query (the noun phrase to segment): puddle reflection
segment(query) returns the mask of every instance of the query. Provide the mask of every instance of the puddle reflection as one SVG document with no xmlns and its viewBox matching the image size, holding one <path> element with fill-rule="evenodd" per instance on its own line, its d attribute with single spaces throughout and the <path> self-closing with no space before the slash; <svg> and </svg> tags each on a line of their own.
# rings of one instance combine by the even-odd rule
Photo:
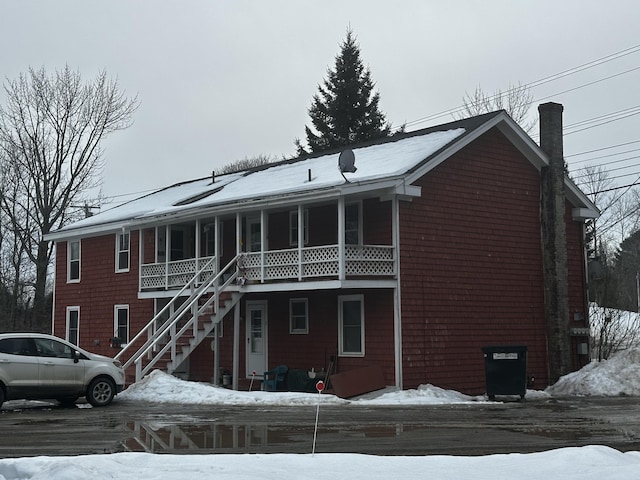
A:
<svg viewBox="0 0 640 480">
<path fill-rule="evenodd" d="M 241 425 L 212 423 L 203 425 L 159 425 L 130 420 L 125 426 L 131 435 L 125 442 L 125 448 L 130 451 L 143 451 L 156 453 L 167 452 L 178 453 L 182 450 L 198 450 L 219 453 L 235 453 L 239 452 L 252 453 L 269 450 L 277 450 L 279 445 L 288 445 L 287 451 L 291 451 L 291 444 L 299 443 L 301 451 L 306 451 L 313 435 L 313 427 L 297 427 L 248 424 Z M 358 427 L 319 428 L 318 435 L 338 435 L 344 437 L 358 438 L 369 437 L 375 438 L 400 436 L 404 431 L 404 426 L 370 425 Z"/>
</svg>

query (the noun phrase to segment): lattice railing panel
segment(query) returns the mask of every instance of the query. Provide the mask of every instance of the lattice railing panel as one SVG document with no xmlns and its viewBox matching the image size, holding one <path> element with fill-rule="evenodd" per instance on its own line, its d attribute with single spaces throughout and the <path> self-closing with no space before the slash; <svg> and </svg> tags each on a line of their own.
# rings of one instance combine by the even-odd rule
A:
<svg viewBox="0 0 640 480">
<path fill-rule="evenodd" d="M 394 252 L 393 247 L 381 246 L 365 246 L 347 246 L 345 250 L 346 263 L 345 268 L 346 275 L 359 276 L 391 276 L 395 274 Z"/>
<path fill-rule="evenodd" d="M 208 261 L 210 264 L 207 268 L 203 269 L 200 275 L 200 281 L 204 282 L 215 273 L 215 266 L 214 257 L 204 257 L 197 259 L 191 259 L 167 262 L 147 264 L 141 265 L 140 289 L 181 287 L 191 280 L 201 266 L 206 265 Z"/>
</svg>

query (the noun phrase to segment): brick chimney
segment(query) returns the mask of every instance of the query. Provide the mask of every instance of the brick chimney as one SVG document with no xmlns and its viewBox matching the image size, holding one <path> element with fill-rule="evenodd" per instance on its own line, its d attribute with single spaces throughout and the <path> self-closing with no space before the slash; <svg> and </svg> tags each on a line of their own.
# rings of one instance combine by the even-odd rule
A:
<svg viewBox="0 0 640 480">
<path fill-rule="evenodd" d="M 565 173 L 563 151 L 562 118 L 563 105 L 555 103 L 545 103 L 538 106 L 540 121 L 540 146 L 549 158 L 549 165 L 541 168 L 541 218 L 544 276 L 544 293 L 549 373 L 549 383 L 555 383 L 561 376 L 571 372 L 571 347 L 569 329 L 568 283 L 566 222 L 566 201 L 564 189 L 564 177 Z"/>
</svg>

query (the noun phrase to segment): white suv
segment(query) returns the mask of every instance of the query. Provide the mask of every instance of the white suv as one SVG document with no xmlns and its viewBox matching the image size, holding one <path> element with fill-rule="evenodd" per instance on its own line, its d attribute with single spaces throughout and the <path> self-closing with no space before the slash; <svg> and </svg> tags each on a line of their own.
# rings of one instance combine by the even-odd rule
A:
<svg viewBox="0 0 640 480">
<path fill-rule="evenodd" d="M 92 406 L 105 406 L 112 402 L 115 395 L 123 389 L 125 381 L 124 371 L 120 362 L 108 357 L 90 353 L 66 341 L 50 335 L 31 333 L 9 333 L 0 335 L 0 407 L 5 400 L 24 399 L 56 399 L 62 403 L 69 404 L 73 403 L 83 395 Z"/>
</svg>

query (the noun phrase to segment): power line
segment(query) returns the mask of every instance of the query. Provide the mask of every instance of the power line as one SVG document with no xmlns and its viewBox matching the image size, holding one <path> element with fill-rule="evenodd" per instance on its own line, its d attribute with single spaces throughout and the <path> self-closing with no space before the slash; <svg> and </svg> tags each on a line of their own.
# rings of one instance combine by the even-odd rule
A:
<svg viewBox="0 0 640 480">
<path fill-rule="evenodd" d="M 640 44 L 636 45 L 583 64 L 542 78 L 525 84 L 516 86 L 509 89 L 504 92 L 506 94 L 522 89 L 530 89 L 586 70 L 640 51 Z M 465 105 L 452 108 L 414 120 L 405 123 L 404 126 L 413 126 L 421 123 L 448 115 L 463 112 L 465 109 Z M 635 70 L 640 69 L 640 67 L 635 67 L 634 69 L 628 70 L 569 90 L 555 94 L 556 95 L 587 86 L 628 73 Z M 487 97 L 490 101 L 494 100 L 502 93 Z"/>
</svg>

